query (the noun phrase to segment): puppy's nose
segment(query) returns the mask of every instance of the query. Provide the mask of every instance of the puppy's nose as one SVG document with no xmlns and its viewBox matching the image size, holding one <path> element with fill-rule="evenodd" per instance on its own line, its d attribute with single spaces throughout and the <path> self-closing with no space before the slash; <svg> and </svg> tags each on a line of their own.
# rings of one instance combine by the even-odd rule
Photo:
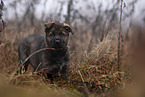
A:
<svg viewBox="0 0 145 97">
<path fill-rule="evenodd" d="M 57 39 L 56 38 L 55 43 L 60 43 L 60 41 L 61 40 Z"/>
</svg>

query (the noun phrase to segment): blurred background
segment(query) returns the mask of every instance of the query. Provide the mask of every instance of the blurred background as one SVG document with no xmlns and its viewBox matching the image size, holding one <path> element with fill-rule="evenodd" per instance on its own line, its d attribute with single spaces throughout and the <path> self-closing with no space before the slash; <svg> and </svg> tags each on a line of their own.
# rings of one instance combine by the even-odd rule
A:
<svg viewBox="0 0 145 97">
<path fill-rule="evenodd" d="M 73 40 L 71 44 L 72 46 L 71 49 L 75 51 L 75 49 L 77 49 L 81 51 L 91 51 L 92 47 L 94 47 L 93 43 L 94 44 L 98 44 L 97 43 L 98 40 L 102 41 L 105 36 L 113 29 L 119 29 L 120 9 L 120 0 L 67 0 L 69 1 L 63 0 L 32 0 L 28 1 L 20 0 L 5 0 L 4 3 L 3 14 L 3 18 L 4 20 L 7 24 L 7 30 L 11 30 L 6 32 L 10 33 L 11 32 L 15 32 L 13 36 L 13 39 L 18 39 L 19 34 L 18 36 L 17 34 L 30 32 L 33 33 L 44 33 L 44 23 L 49 22 L 64 22 L 69 24 L 73 29 L 76 34 L 74 35 Z M 145 13 L 144 15 L 145 10 L 144 6 L 145 2 L 144 0 L 124 0 L 123 3 L 123 13 L 122 26 L 123 30 L 122 34 L 126 36 L 125 39 L 129 39 L 128 38 L 129 31 L 133 24 L 134 25 L 144 25 L 145 23 Z M 76 40 L 77 41 L 81 42 L 81 44 L 77 44 Z"/>
<path fill-rule="evenodd" d="M 76 83 L 73 85 L 77 90 L 85 95 L 89 95 L 95 92 L 98 95 L 112 95 L 110 91 L 115 92 L 115 89 L 119 87 L 119 91 L 130 88 L 133 83 L 132 79 L 136 79 L 134 80 L 141 85 L 141 90 L 144 90 L 145 86 L 145 79 L 144 75 L 145 63 L 144 59 L 145 57 L 145 45 L 144 41 L 145 37 L 144 32 L 145 28 L 145 0 L 1 0 L 0 11 L 0 17 L 1 21 L 0 26 L 0 58 L 1 56 L 0 65 L 1 63 L 0 69 L 5 73 L 1 73 L 9 78 L 10 76 L 13 84 L 17 84 L 22 85 L 22 82 L 16 83 L 16 79 L 19 80 L 25 76 L 19 76 L 18 79 L 15 76 L 17 75 L 11 75 L 17 67 L 18 57 L 17 52 L 19 41 L 29 34 L 35 33 L 39 33 L 44 34 L 44 23 L 49 22 L 58 22 L 62 23 L 64 22 L 70 25 L 73 29 L 74 35 L 70 35 L 69 45 L 71 58 L 71 67 L 70 74 L 69 78 L 72 79 L 81 81 L 84 80 L 88 82 L 87 86 L 81 86 L 76 88 L 80 84 Z M 141 91 L 137 92 L 137 94 L 145 94 Z M 29 80 L 27 78 L 22 80 L 21 81 Z M 134 97 L 132 96 L 125 96 L 128 97 Z M 62 80 L 60 83 L 62 84 Z"/>
</svg>

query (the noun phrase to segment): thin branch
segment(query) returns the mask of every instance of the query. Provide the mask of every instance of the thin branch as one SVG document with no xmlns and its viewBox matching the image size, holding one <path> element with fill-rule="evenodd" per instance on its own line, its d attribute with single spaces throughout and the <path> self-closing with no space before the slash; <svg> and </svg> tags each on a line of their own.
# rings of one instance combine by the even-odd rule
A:
<svg viewBox="0 0 145 97">
<path fill-rule="evenodd" d="M 10 51 L 9 50 L 1 60 L 0 65 L 4 60 L 8 55 L 9 55 Z"/>
<path fill-rule="evenodd" d="M 82 80 L 83 84 L 85 87 L 85 91 L 89 96 L 90 93 L 88 87 L 87 87 L 85 83 L 84 85 L 85 82 L 79 69 L 78 72 Z"/>
<path fill-rule="evenodd" d="M 78 72 L 84 84 L 84 82 L 85 82 L 79 69 Z"/>
<path fill-rule="evenodd" d="M 25 64 L 26 61 L 27 62 L 33 55 L 45 50 L 56 50 L 53 48 L 44 48 L 39 50 L 38 50 L 29 55 L 24 61 L 24 62 L 21 62 L 23 63 L 19 65 L 23 66 L 21 65 Z"/>
<path fill-rule="evenodd" d="M 119 31 L 118 35 L 119 33 L 118 38 L 118 62 L 117 60 L 118 65 L 118 69 L 120 72 L 120 53 L 121 41 L 121 37 L 122 25 L 121 26 L 122 22 L 122 10 L 123 0 L 121 0 L 120 11 L 120 26 Z"/>
</svg>

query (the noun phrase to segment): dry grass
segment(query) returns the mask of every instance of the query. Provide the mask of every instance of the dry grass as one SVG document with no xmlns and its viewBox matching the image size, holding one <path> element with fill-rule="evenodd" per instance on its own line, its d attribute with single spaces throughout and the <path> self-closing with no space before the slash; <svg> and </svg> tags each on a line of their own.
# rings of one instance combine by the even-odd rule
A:
<svg viewBox="0 0 145 97">
<path fill-rule="evenodd" d="M 44 78 L 45 77 L 36 75 L 31 73 L 31 67 L 29 67 L 29 71 L 25 74 L 21 75 L 15 75 L 17 69 L 18 59 L 17 51 L 19 42 L 23 37 L 29 34 L 35 32 L 31 29 L 26 33 L 23 32 L 19 33 L 13 32 L 10 28 L 5 32 L 2 44 L 0 46 L 0 79 L 0 93 L 1 97 L 20 97 L 18 96 L 25 97 L 34 97 L 32 96 L 38 97 L 42 96 L 46 97 L 53 96 L 59 97 L 64 96 L 64 97 L 77 96 L 89 96 L 94 97 L 98 96 L 115 97 L 125 97 L 123 93 L 127 93 L 125 92 L 129 90 L 131 91 L 130 87 L 132 86 L 131 76 L 129 75 L 128 62 L 127 43 L 123 43 L 123 44 L 125 48 L 122 48 L 122 54 L 123 52 L 124 56 L 122 56 L 121 61 L 122 70 L 120 71 L 117 70 L 117 34 L 116 36 L 117 31 L 116 30 L 112 30 L 110 34 L 109 34 L 104 38 L 102 42 L 98 42 L 98 44 L 93 46 L 95 47 L 93 49 L 90 53 L 86 53 L 87 47 L 88 47 L 91 36 L 90 34 L 77 34 L 77 36 L 71 36 L 70 42 L 71 58 L 71 66 L 69 75 L 68 80 L 66 80 L 62 78 L 55 78 L 54 80 L 54 84 L 51 84 L 49 80 L 44 79 Z M 117 95 L 120 94 L 119 96 Z M 125 96 L 128 97 L 130 96 Z"/>
</svg>

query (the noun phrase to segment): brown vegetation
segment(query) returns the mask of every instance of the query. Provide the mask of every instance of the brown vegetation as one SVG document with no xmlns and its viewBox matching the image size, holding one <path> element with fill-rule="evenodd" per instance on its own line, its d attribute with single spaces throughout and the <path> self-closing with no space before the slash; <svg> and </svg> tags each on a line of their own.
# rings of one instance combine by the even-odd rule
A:
<svg viewBox="0 0 145 97">
<path fill-rule="evenodd" d="M 131 19 L 130 25 L 127 31 L 122 30 L 120 36 L 122 39 L 120 46 L 120 53 L 119 57 L 120 59 L 119 63 L 120 69 L 118 72 L 118 27 L 118 13 L 120 9 L 118 6 L 122 0 L 112 1 L 113 8 L 102 11 L 102 4 L 100 3 L 96 10 L 93 3 L 91 8 L 86 10 L 92 10 L 96 13 L 91 19 L 82 15 L 78 10 L 80 9 L 75 9 L 73 0 L 69 0 L 67 8 L 68 10 L 66 16 L 63 16 L 62 12 L 65 1 L 60 2 L 61 5 L 59 14 L 50 14 L 43 13 L 42 18 L 38 20 L 35 15 L 35 6 L 40 2 L 36 0 L 32 0 L 29 2 L 26 1 L 23 6 L 26 6 L 24 16 L 20 17 L 16 10 L 17 4 L 21 3 L 21 0 L 14 0 L 17 2 L 12 2 L 9 7 L 15 9 L 15 18 L 10 20 L 6 19 L 7 27 L 2 31 L 0 41 L 0 96 L 3 97 L 34 97 L 32 96 L 38 97 L 42 96 L 47 97 L 51 96 L 62 97 L 62 96 L 67 97 L 71 96 L 74 97 L 82 97 L 86 96 L 93 97 L 133 97 L 144 96 L 144 86 L 145 88 L 144 79 L 144 71 L 145 67 L 144 57 L 145 53 L 144 52 L 145 48 L 144 43 L 145 32 L 143 26 L 133 26 Z M 54 84 L 51 84 L 51 82 L 40 75 L 32 74 L 31 67 L 30 65 L 27 74 L 16 75 L 17 68 L 18 64 L 18 45 L 21 39 L 22 39 L 29 34 L 35 33 L 39 33 L 44 34 L 44 22 L 52 21 L 56 22 L 61 21 L 62 17 L 66 19 L 63 21 L 68 23 L 73 27 L 74 35 L 70 36 L 69 46 L 71 58 L 70 70 L 69 74 L 68 79 L 57 77 L 54 78 Z M 138 0 L 134 0 L 129 3 L 131 10 L 123 13 L 123 21 L 134 13 L 134 5 Z M 125 7 L 125 3 L 121 6 Z M 45 3 L 43 7 L 46 7 Z M 85 1 L 88 2 L 88 0 Z"/>
<path fill-rule="evenodd" d="M 102 41 L 98 41 L 98 44 L 94 46 L 93 50 L 88 53 L 85 50 L 89 40 L 89 34 L 87 35 L 82 35 L 78 34 L 73 36 L 71 36 L 70 40 L 71 60 L 71 69 L 69 75 L 68 80 L 61 78 L 55 78 L 54 83 L 56 83 L 52 87 L 67 88 L 68 92 L 72 91 L 76 91 L 73 93 L 76 95 L 88 95 L 92 94 L 102 95 L 102 93 L 116 89 L 123 86 L 125 84 L 131 79 L 125 71 L 124 64 L 126 68 L 126 60 L 122 60 L 125 61 L 121 63 L 122 69 L 123 70 L 119 72 L 117 69 L 117 43 L 118 45 L 117 38 L 117 30 L 112 30 L 111 33 L 104 37 Z M 15 75 L 17 69 L 18 61 L 18 57 L 17 53 L 18 45 L 21 39 L 28 34 L 33 33 L 34 33 L 32 29 L 26 33 L 17 33 L 17 34 L 11 30 L 8 29 L 15 27 L 15 24 L 14 26 L 10 25 L 8 25 L 6 30 L 5 31 L 4 37 L 3 41 L 0 46 L 1 52 L 0 51 L 1 57 L 1 64 L 0 69 L 1 67 L 1 72 L 0 74 L 7 84 L 9 84 L 13 86 L 24 87 L 28 88 L 32 87 L 36 89 L 42 88 L 44 87 L 51 88 L 51 85 L 51 84 L 42 77 L 31 73 L 31 67 L 29 67 L 29 71 L 25 74 L 21 75 Z M 73 50 L 73 45 L 77 46 L 75 50 Z M 126 56 L 122 57 L 125 58 Z"/>
</svg>

